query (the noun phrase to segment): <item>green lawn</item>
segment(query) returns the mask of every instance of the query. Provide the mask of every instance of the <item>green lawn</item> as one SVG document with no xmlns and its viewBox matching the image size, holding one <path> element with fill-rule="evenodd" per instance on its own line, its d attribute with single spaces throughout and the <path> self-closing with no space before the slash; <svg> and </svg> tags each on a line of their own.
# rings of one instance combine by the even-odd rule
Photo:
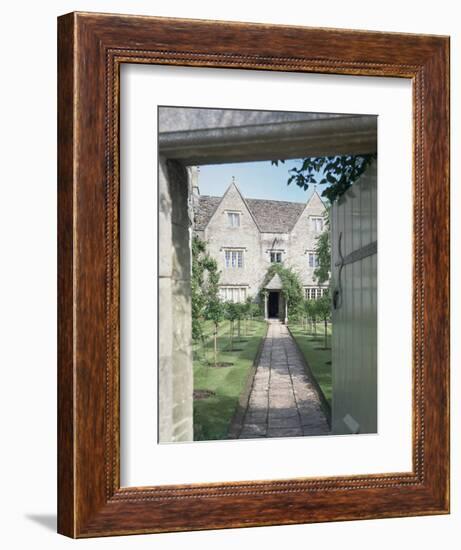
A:
<svg viewBox="0 0 461 550">
<path fill-rule="evenodd" d="M 229 351 L 229 322 L 225 321 L 220 324 L 218 336 L 218 363 L 232 363 L 232 366 L 218 367 L 213 367 L 213 350 L 212 327 L 210 322 L 205 323 L 206 342 L 205 346 L 194 344 L 194 393 L 196 394 L 201 390 L 210 391 L 215 394 L 205 398 L 194 399 L 194 440 L 217 440 L 226 438 L 231 420 L 237 407 L 240 395 L 245 386 L 249 372 L 259 347 L 262 338 L 266 332 L 266 322 L 261 320 L 249 321 L 246 331 L 243 321 L 241 327 L 241 337 L 240 342 L 236 336 L 233 345 L 234 351 Z"/>
<path fill-rule="evenodd" d="M 313 334 L 311 330 L 307 331 L 301 324 L 294 324 L 290 323 L 289 326 L 291 332 L 302 352 L 326 399 L 331 407 L 332 383 L 331 348 L 331 324 L 328 328 L 328 349 L 324 349 L 324 330 L 323 323 L 318 323 L 317 328 L 317 335 Z"/>
</svg>

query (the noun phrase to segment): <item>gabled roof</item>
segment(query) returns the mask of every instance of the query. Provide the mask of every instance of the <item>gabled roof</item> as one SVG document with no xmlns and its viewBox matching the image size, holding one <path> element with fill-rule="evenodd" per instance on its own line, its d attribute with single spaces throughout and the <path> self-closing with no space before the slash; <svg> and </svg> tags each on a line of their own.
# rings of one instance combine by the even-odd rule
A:
<svg viewBox="0 0 461 550">
<path fill-rule="evenodd" d="M 198 207 L 194 209 L 194 228 L 197 230 L 204 230 L 220 203 L 223 198 L 212 196 L 201 195 L 197 197 L 198 201 Z"/>
<path fill-rule="evenodd" d="M 262 232 L 285 233 L 290 231 L 304 209 L 305 204 L 285 201 L 281 201 L 260 199 L 246 199 L 249 208 L 252 212 Z"/>
<path fill-rule="evenodd" d="M 322 209 L 326 210 L 325 204 L 318 193 L 316 189 L 314 187 L 314 191 L 307 202 L 303 206 L 303 207 L 300 212 L 298 217 L 293 224 L 292 229 L 293 229 L 296 224 L 301 217 L 304 211 L 307 210 L 313 206 L 315 207 L 316 205 L 315 203 L 319 204 L 324 208 Z"/>
<path fill-rule="evenodd" d="M 268 290 L 281 290 L 283 286 L 281 279 L 278 273 L 275 273 L 271 280 L 266 284 L 264 288 Z"/>
<path fill-rule="evenodd" d="M 261 232 L 286 233 L 290 231 L 307 205 L 304 203 L 300 203 L 260 199 L 244 199 L 247 206 Z M 212 196 L 202 195 L 198 197 L 198 206 L 194 213 L 194 222 L 196 230 L 204 230 L 223 198 Z"/>
<path fill-rule="evenodd" d="M 232 190 L 236 192 L 240 198 L 243 204 L 252 218 L 259 231 L 261 231 L 257 221 L 253 213 L 249 207 L 246 200 L 243 196 L 237 185 L 233 181 L 228 187 L 222 197 L 218 197 L 218 201 L 216 205 L 211 206 L 210 204 L 208 209 L 211 213 L 210 217 L 207 218 L 205 223 L 202 229 L 204 229 L 214 215 L 218 206 L 224 201 L 225 201 L 226 197 Z M 196 224 L 195 219 L 194 220 L 195 228 L 199 230 Z M 199 201 L 199 211 L 200 209 L 200 198 Z M 217 197 L 208 197 L 214 199 Z M 197 206 L 194 207 L 197 209 Z"/>
</svg>

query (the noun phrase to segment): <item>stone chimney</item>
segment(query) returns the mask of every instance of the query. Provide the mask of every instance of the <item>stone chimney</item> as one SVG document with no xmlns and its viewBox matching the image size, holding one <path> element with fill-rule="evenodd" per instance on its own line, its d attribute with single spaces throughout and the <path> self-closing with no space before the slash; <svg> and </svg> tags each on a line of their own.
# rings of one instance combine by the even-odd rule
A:
<svg viewBox="0 0 461 550">
<path fill-rule="evenodd" d="M 199 179 L 200 167 L 196 166 L 192 166 L 191 168 L 190 166 L 190 173 L 191 191 L 193 196 L 199 196 L 200 194 L 199 183 Z"/>
<path fill-rule="evenodd" d="M 188 167 L 189 177 L 189 198 L 190 218 L 193 226 L 194 222 L 195 212 L 197 212 L 199 205 L 200 190 L 199 189 L 199 176 L 200 168 L 197 166 Z"/>
</svg>

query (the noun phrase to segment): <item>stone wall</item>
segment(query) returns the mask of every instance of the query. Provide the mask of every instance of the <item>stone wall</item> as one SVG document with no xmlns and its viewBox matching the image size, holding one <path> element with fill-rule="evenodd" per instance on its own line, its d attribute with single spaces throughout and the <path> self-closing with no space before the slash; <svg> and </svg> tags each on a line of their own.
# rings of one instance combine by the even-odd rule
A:
<svg viewBox="0 0 461 550">
<path fill-rule="evenodd" d="M 208 250 L 211 256 L 216 259 L 221 273 L 220 285 L 224 286 L 229 285 L 247 285 L 247 295 L 256 300 L 265 276 L 271 265 L 270 258 L 270 250 L 282 250 L 282 259 L 285 266 L 290 267 L 297 273 L 304 286 L 318 286 L 314 278 L 314 268 L 309 268 L 307 251 L 314 251 L 316 246 L 316 239 L 319 234 L 313 231 L 311 220 L 312 216 L 324 216 L 326 209 L 320 197 L 316 194 L 311 197 L 300 217 L 291 231 L 284 233 L 272 233 L 260 231 L 235 184 L 231 184 L 223 197 L 221 202 L 204 230 L 196 233 L 207 242 Z M 226 268 L 225 261 L 225 248 L 240 248 L 244 249 L 244 268 Z M 240 227 L 229 227 L 227 216 L 228 211 L 241 212 Z"/>
<path fill-rule="evenodd" d="M 221 272 L 220 285 L 248 285 L 247 294 L 253 296 L 257 293 L 261 279 L 261 266 L 259 262 L 260 254 L 260 244 L 259 231 L 236 186 L 232 184 L 226 192 L 221 203 L 216 210 L 204 232 L 204 237 L 210 255 L 217 260 L 218 268 Z M 226 268 L 225 261 L 225 247 L 230 248 L 244 248 L 243 268 Z M 228 210 L 240 213 L 240 227 L 229 227 L 227 216 Z"/>
<path fill-rule="evenodd" d="M 189 206 L 189 187 L 187 170 L 175 161 L 168 161 L 160 156 L 159 163 L 159 346 L 159 442 L 188 441 L 193 440 L 192 410 L 193 381 L 192 358 L 191 306 L 191 249 L 190 245 L 191 221 Z"/>
<path fill-rule="evenodd" d="M 271 111 L 250 111 L 246 110 L 161 107 L 159 111 L 159 145 L 164 154 L 169 158 L 181 159 L 186 165 L 197 165 L 247 161 L 270 160 L 277 158 L 299 158 L 307 156 L 326 156 L 334 154 L 361 154 L 376 151 L 377 116 L 361 115 L 316 113 L 295 113 Z"/>
<path fill-rule="evenodd" d="M 307 251 L 315 251 L 318 234 L 313 230 L 311 216 L 323 217 L 326 211 L 325 206 L 316 192 L 309 201 L 304 211 L 290 233 L 289 238 L 289 252 L 286 263 L 287 267 L 291 267 L 299 276 L 303 285 L 318 286 L 314 279 L 314 268 L 309 267 Z"/>
</svg>

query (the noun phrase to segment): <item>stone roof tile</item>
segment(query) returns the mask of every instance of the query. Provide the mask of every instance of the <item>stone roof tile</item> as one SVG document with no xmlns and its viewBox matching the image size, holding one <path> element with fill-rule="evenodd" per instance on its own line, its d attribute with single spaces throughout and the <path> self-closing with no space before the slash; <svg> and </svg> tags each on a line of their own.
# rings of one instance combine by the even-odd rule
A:
<svg viewBox="0 0 461 550">
<path fill-rule="evenodd" d="M 255 219 L 261 232 L 286 233 L 292 229 L 306 205 L 305 203 L 259 199 L 245 199 L 248 207 Z M 203 230 L 206 226 L 220 203 L 222 197 L 200 195 L 197 207 L 194 214 L 194 224 L 196 230 Z"/>
<path fill-rule="evenodd" d="M 246 199 L 247 204 L 255 219 L 261 231 L 265 232 L 284 233 L 288 232 L 292 229 L 305 207 L 305 203 L 299 203 L 283 201 L 256 199 Z"/>
<path fill-rule="evenodd" d="M 198 208 L 194 208 L 194 229 L 199 230 L 204 230 L 216 209 L 221 201 L 221 197 L 209 196 L 199 196 L 198 204 Z"/>
</svg>

